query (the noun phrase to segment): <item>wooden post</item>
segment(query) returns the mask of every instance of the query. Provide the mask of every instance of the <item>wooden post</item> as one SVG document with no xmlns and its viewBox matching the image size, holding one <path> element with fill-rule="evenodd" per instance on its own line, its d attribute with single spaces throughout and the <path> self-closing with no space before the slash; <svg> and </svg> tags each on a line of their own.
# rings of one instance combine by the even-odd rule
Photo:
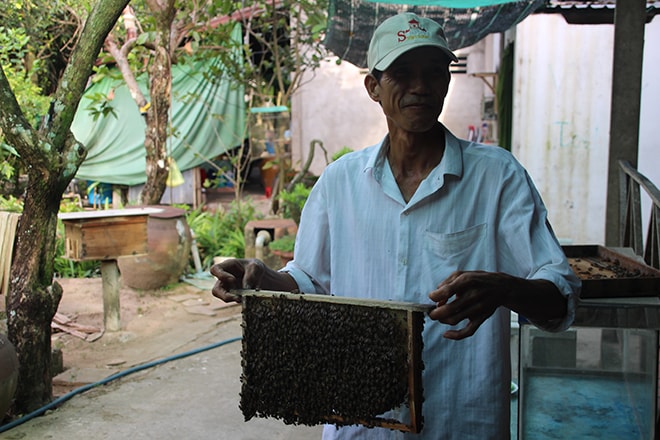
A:
<svg viewBox="0 0 660 440">
<path fill-rule="evenodd" d="M 115 332 L 121 330 L 120 317 L 120 305 L 119 292 L 120 288 L 119 279 L 120 275 L 117 260 L 102 260 L 101 267 L 103 294 L 104 322 L 105 331 Z"/>
<path fill-rule="evenodd" d="M 615 10 L 614 45 L 610 133 L 605 233 L 605 245 L 610 246 L 620 246 L 619 233 L 620 226 L 619 207 L 620 200 L 619 187 L 619 160 L 627 160 L 637 169 L 640 113 L 641 103 L 641 87 L 646 9 L 646 0 L 617 0 Z"/>
</svg>

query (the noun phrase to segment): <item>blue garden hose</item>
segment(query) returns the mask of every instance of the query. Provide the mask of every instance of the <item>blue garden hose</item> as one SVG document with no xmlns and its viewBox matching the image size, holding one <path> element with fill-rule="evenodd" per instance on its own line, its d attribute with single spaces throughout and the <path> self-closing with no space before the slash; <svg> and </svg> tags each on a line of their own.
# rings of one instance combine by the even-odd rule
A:
<svg viewBox="0 0 660 440">
<path fill-rule="evenodd" d="M 30 420 L 38 416 L 42 415 L 47 411 L 56 407 L 75 396 L 98 386 L 107 384 L 115 380 L 146 369 L 150 368 L 175 360 L 183 358 L 216 348 L 241 340 L 241 337 L 234 337 L 203 347 L 171 356 L 132 367 L 126 370 L 116 373 L 105 378 L 100 381 L 88 384 L 80 387 L 52 401 L 46 405 L 20 418 L 1 426 L 0 427 L 0 433 L 5 432 Z"/>
</svg>

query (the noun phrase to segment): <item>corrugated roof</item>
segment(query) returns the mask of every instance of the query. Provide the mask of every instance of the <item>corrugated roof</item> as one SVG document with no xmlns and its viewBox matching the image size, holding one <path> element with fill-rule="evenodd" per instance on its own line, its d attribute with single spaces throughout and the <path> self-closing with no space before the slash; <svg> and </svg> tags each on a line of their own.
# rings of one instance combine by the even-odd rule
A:
<svg viewBox="0 0 660 440">
<path fill-rule="evenodd" d="M 546 7 L 557 8 L 592 8 L 596 9 L 605 8 L 614 8 L 616 5 L 616 0 L 546 0 Z M 647 0 L 647 7 L 654 8 L 660 7 L 660 0 Z"/>
<path fill-rule="evenodd" d="M 616 0 L 546 0 L 545 4 L 535 11 L 535 13 L 557 13 L 562 14 L 568 23 L 575 24 L 612 24 L 614 21 L 614 12 L 616 5 Z M 650 0 L 646 2 L 647 4 L 647 23 L 651 21 L 656 14 L 660 13 L 660 0 Z"/>
</svg>

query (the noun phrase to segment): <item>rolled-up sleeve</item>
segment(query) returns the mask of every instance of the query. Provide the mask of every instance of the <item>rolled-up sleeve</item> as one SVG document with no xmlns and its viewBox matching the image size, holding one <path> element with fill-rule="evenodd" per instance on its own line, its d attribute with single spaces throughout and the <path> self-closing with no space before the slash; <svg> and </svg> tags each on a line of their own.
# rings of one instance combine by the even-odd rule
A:
<svg viewBox="0 0 660 440">
<path fill-rule="evenodd" d="M 523 272 L 518 274 L 528 279 L 542 279 L 552 282 L 567 301 L 567 312 L 564 317 L 551 320 L 529 320 L 536 326 L 546 331 L 555 332 L 566 330 L 574 321 L 576 305 L 582 283 L 572 270 L 547 218 L 547 211 L 538 192 L 527 173 L 523 171 L 515 176 L 522 176 L 516 184 L 511 187 L 512 191 L 505 197 L 504 220 L 502 224 L 503 233 L 512 259 L 517 267 L 522 268 Z M 520 209 L 516 207 L 529 207 Z"/>
</svg>

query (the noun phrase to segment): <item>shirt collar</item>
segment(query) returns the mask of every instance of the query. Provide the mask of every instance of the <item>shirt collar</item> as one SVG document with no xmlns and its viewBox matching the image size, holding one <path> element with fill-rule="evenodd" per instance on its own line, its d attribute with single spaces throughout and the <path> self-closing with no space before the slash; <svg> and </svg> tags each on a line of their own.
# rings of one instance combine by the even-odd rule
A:
<svg viewBox="0 0 660 440">
<path fill-rule="evenodd" d="M 456 136 L 443 126 L 445 134 L 445 150 L 442 158 L 440 162 L 432 171 L 427 178 L 437 181 L 441 187 L 444 182 L 444 175 L 453 175 L 460 178 L 463 173 L 463 166 L 461 142 Z M 373 168 L 373 175 L 376 180 L 380 182 L 382 178 L 383 170 L 387 155 L 387 151 L 389 146 L 389 135 L 386 135 L 376 147 L 371 154 L 367 162 L 363 171 L 367 171 Z"/>
</svg>

